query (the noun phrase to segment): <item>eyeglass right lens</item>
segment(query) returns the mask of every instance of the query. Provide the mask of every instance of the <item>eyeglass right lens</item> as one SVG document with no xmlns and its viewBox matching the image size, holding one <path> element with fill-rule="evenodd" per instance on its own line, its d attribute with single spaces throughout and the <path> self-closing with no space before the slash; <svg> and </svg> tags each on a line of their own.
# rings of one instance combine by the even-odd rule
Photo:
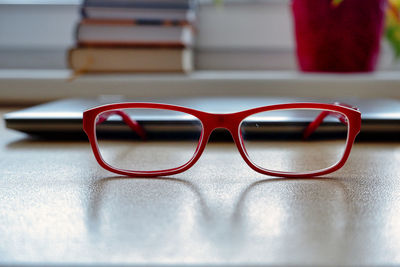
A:
<svg viewBox="0 0 400 267">
<path fill-rule="evenodd" d="M 334 111 L 330 111 L 314 109 L 289 109 L 285 110 L 268 111 L 252 115 L 243 120 L 240 126 L 240 130 L 244 146 L 250 160 L 254 164 L 263 169 L 272 171 L 298 173 L 307 173 L 322 170 L 333 166 L 340 161 L 345 150 L 348 130 L 346 117 L 342 114 Z"/>
<path fill-rule="evenodd" d="M 99 151 L 104 161 L 109 165 L 118 169 L 130 171 L 156 171 L 167 170 L 180 167 L 189 162 L 195 153 L 202 131 L 202 125 L 199 119 L 189 114 L 170 110 L 134 108 L 136 109 L 122 109 L 107 111 L 98 115 L 96 119 L 96 135 Z"/>
</svg>

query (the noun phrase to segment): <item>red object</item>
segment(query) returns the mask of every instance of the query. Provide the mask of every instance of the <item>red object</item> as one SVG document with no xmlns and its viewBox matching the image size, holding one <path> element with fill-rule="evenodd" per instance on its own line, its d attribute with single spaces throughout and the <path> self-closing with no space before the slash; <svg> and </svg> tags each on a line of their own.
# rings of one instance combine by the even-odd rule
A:
<svg viewBox="0 0 400 267">
<path fill-rule="evenodd" d="M 118 110 L 113 110 L 101 114 L 98 118 L 96 124 L 97 125 L 98 125 L 102 123 L 108 119 L 111 115 L 116 115 L 120 116 L 123 120 L 133 131 L 134 132 L 139 135 L 142 140 L 146 140 L 147 138 L 146 133 L 142 127 L 141 127 L 137 121 L 131 119 L 128 114 L 127 115 L 124 111 Z"/>
<path fill-rule="evenodd" d="M 310 135 L 316 131 L 316 130 L 327 116 L 332 116 L 337 118 L 342 124 L 347 125 L 348 125 L 346 117 L 342 114 L 336 112 L 328 111 L 323 111 L 318 115 L 315 120 L 311 122 L 304 131 L 303 134 L 303 138 L 304 140 L 308 139 Z M 339 105 L 351 108 L 355 110 L 358 110 L 358 108 L 343 103 L 335 102 L 334 105 Z"/>
<path fill-rule="evenodd" d="M 344 106 L 335 104 L 305 103 L 295 103 L 266 106 L 229 114 L 214 114 L 183 107 L 165 104 L 147 103 L 120 103 L 118 104 L 111 104 L 98 107 L 85 111 L 83 115 L 83 128 L 88 137 L 95 156 L 99 164 L 105 169 L 118 174 L 127 175 L 134 177 L 150 177 L 171 175 L 183 172 L 193 166 L 200 157 L 207 143 L 211 133 L 217 128 L 226 128 L 231 134 L 241 155 L 247 164 L 254 170 L 260 173 L 273 176 L 292 178 L 301 178 L 310 177 L 327 174 L 337 170 L 343 166 L 349 156 L 352 145 L 356 137 L 360 130 L 361 120 L 361 114 L 358 110 Z M 244 147 L 244 142 L 240 132 L 240 123 L 247 117 L 257 113 L 282 109 L 318 109 L 330 112 L 337 112 L 346 116 L 348 127 L 348 132 L 345 150 L 341 159 L 335 165 L 319 171 L 303 173 L 281 172 L 272 171 L 261 168 L 251 162 Z M 131 109 L 133 108 L 160 109 L 182 112 L 193 115 L 201 121 L 202 125 L 202 132 L 195 152 L 192 158 L 185 164 L 179 167 L 171 169 L 159 171 L 129 171 L 115 168 L 107 164 L 102 158 L 99 151 L 95 133 L 96 123 L 96 119 L 101 113 L 124 109 Z"/>
<path fill-rule="evenodd" d="M 309 72 L 369 72 L 375 69 L 378 58 L 380 46 L 380 42 L 383 31 L 384 23 L 384 12 L 386 4 L 386 0 L 343 0 L 337 5 L 333 4 L 333 0 L 292 0 L 292 11 L 293 11 L 298 63 L 301 70 Z"/>
</svg>

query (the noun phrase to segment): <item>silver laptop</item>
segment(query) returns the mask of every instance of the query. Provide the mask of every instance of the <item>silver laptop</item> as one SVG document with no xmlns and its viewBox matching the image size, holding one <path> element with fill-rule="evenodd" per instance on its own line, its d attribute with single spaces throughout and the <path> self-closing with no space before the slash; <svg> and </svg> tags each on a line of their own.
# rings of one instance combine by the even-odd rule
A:
<svg viewBox="0 0 400 267">
<path fill-rule="evenodd" d="M 172 104 L 193 108 L 204 111 L 215 113 L 227 113 L 267 105 L 296 102 L 320 102 L 325 103 L 342 102 L 359 108 L 362 113 L 362 127 L 361 132 L 364 136 L 368 135 L 385 138 L 389 135 L 393 137 L 400 137 L 400 101 L 392 99 L 371 99 L 367 100 L 353 99 L 339 100 L 315 99 L 251 97 L 222 97 L 184 98 L 175 98 L 153 99 L 146 98 L 134 99 L 124 99 L 120 97 L 110 96 L 105 96 L 95 99 L 68 99 L 51 102 L 9 113 L 4 115 L 6 127 L 19 131 L 34 135 L 45 137 L 83 137 L 82 124 L 82 119 L 83 111 L 93 107 L 110 103 L 123 102 L 152 102 Z M 178 115 L 174 118 L 168 117 L 168 121 L 165 122 L 168 126 L 167 130 L 178 132 L 185 131 L 182 126 L 187 118 Z M 159 118 L 153 118 L 145 113 L 142 118 L 134 118 L 144 124 L 152 122 Z M 282 119 L 287 124 L 294 123 L 290 117 Z"/>
</svg>

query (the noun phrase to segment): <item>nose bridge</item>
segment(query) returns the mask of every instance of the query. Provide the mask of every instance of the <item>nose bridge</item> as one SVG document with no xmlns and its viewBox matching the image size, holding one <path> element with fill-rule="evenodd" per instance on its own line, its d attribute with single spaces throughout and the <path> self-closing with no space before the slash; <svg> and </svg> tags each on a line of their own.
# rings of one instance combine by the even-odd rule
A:
<svg viewBox="0 0 400 267">
<path fill-rule="evenodd" d="M 226 129 L 231 132 L 232 126 L 235 122 L 234 121 L 234 117 L 231 115 L 233 114 L 213 114 L 213 129 L 222 128 Z"/>
</svg>

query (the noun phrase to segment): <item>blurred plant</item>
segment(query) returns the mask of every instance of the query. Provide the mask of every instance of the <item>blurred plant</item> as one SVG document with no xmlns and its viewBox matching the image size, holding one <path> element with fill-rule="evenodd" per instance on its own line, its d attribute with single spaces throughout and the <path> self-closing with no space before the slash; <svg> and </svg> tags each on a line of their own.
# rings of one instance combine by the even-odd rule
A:
<svg viewBox="0 0 400 267">
<path fill-rule="evenodd" d="M 334 7 L 336 7 L 340 5 L 344 0 L 332 0 L 331 5 Z"/>
<path fill-rule="evenodd" d="M 400 60 L 400 0 L 389 0 L 388 2 L 388 6 L 386 20 L 386 30 L 385 32 L 386 36 L 394 51 L 395 57 Z"/>
</svg>

